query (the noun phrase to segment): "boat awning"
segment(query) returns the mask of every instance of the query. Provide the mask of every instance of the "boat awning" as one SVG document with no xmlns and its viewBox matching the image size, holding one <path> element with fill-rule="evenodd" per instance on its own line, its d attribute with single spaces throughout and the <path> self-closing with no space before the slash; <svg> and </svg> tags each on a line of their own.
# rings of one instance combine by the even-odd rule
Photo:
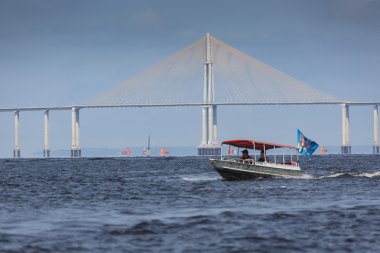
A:
<svg viewBox="0 0 380 253">
<path fill-rule="evenodd" d="M 277 148 L 281 148 L 296 149 L 296 147 L 294 146 L 280 144 L 276 144 L 268 142 L 259 141 L 253 140 L 225 140 L 227 141 L 223 141 L 222 144 L 228 145 L 241 148 L 253 149 L 260 150 L 267 150 Z"/>
</svg>

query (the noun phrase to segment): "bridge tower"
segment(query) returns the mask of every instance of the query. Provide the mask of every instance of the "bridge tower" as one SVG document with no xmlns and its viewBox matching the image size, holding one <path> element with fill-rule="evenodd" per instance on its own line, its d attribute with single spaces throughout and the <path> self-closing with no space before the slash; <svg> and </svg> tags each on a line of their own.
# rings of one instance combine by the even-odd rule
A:
<svg viewBox="0 0 380 253">
<path fill-rule="evenodd" d="M 201 144 L 198 148 L 198 155 L 203 156 L 209 156 L 220 155 L 221 151 L 221 147 L 218 143 L 217 136 L 217 106 L 214 104 L 215 100 L 215 94 L 213 70 L 212 60 L 211 53 L 212 48 L 211 45 L 211 39 L 210 34 L 206 34 L 206 58 L 204 64 L 204 71 L 203 94 L 202 119 L 202 137 Z"/>
</svg>

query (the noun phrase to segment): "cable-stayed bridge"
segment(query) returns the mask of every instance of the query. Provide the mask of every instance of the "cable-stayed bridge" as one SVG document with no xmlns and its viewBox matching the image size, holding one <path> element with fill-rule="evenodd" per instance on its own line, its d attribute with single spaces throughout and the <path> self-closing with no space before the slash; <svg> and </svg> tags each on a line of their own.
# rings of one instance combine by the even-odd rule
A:
<svg viewBox="0 0 380 253">
<path fill-rule="evenodd" d="M 79 110 L 86 108 L 128 107 L 181 106 L 196 106 L 201 107 L 202 123 L 202 138 L 198 151 L 198 155 L 217 155 L 220 151 L 218 140 L 217 107 L 223 105 L 261 105 L 324 104 L 342 105 L 342 153 L 351 153 L 351 147 L 349 141 L 349 105 L 374 105 L 374 134 L 373 153 L 379 153 L 378 132 L 378 102 L 363 102 L 343 101 L 317 89 L 247 55 L 208 34 L 199 40 L 173 55 L 94 98 L 88 100 L 73 106 L 53 106 L 6 108 L 0 108 L 0 111 L 15 111 L 15 140 L 14 157 L 20 157 L 19 122 L 19 111 L 44 110 L 45 137 L 44 144 L 44 156 L 49 157 L 50 153 L 48 125 L 49 125 L 49 110 L 72 110 L 72 138 L 71 157 L 77 157 L 81 156 L 79 128 Z"/>
<path fill-rule="evenodd" d="M 112 106 L 165 104 L 172 105 L 200 104 L 204 103 L 225 104 L 244 104 L 303 103 L 340 103 L 341 101 L 277 70 L 245 54 L 213 37 L 208 35 L 163 61 L 140 73 L 103 94 L 85 102 L 89 105 Z M 211 88 L 212 100 L 205 99 L 209 90 L 205 91 L 205 87 Z"/>
</svg>

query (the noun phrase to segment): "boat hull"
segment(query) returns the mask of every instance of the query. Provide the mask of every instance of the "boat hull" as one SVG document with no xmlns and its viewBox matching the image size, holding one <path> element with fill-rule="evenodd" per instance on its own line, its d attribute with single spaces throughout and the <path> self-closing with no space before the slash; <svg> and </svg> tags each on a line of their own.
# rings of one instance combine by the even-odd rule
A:
<svg viewBox="0 0 380 253">
<path fill-rule="evenodd" d="M 268 163 L 256 163 L 251 164 L 225 160 L 210 159 L 214 169 L 226 180 L 245 180 L 263 178 L 286 177 L 286 178 L 299 177 L 305 175 L 305 172 L 299 169 L 293 169 L 285 165 L 276 165 Z"/>
</svg>

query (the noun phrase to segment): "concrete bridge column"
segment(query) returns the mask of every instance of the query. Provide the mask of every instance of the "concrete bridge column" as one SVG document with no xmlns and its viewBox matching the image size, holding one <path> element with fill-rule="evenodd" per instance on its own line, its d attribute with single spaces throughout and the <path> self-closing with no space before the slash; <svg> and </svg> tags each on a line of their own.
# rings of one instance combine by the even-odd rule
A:
<svg viewBox="0 0 380 253">
<path fill-rule="evenodd" d="M 45 110 L 44 113 L 44 144 L 43 153 L 43 157 L 48 158 L 50 157 L 49 137 L 49 110 Z"/>
<path fill-rule="evenodd" d="M 218 144 L 217 135 L 217 107 L 215 104 L 213 107 L 213 142 L 216 146 Z"/>
<path fill-rule="evenodd" d="M 374 108 L 374 138 L 373 153 L 376 154 L 380 154 L 379 142 L 378 137 L 378 120 L 379 122 L 378 115 L 378 105 L 375 105 Z"/>
<path fill-rule="evenodd" d="M 15 111 L 15 145 L 13 153 L 14 158 L 20 158 L 21 156 L 20 154 L 21 152 L 20 144 L 19 139 L 20 141 L 19 134 L 19 111 Z"/>
<path fill-rule="evenodd" d="M 351 147 L 349 141 L 349 105 L 347 104 L 342 104 L 342 140 L 341 153 L 344 154 L 351 154 Z"/>
<path fill-rule="evenodd" d="M 202 107 L 202 139 L 200 147 L 201 146 L 205 146 L 207 145 L 208 137 L 208 128 L 207 130 L 208 114 L 207 107 Z"/>
<path fill-rule="evenodd" d="M 71 157 L 73 157 L 73 151 L 76 147 L 76 133 L 75 129 L 76 113 L 76 109 L 74 108 L 73 107 L 71 112 L 72 120 L 71 118 L 72 124 L 72 129 L 71 127 L 72 133 L 72 140 L 71 153 Z"/>
<path fill-rule="evenodd" d="M 207 145 L 208 139 L 208 130 L 207 126 L 208 118 L 208 111 L 207 106 L 203 106 L 202 109 L 202 138 L 200 147 L 204 147 Z M 206 104 L 207 102 L 208 95 L 207 78 L 207 65 L 205 62 L 204 67 L 204 75 L 203 94 L 203 103 Z"/>
<path fill-rule="evenodd" d="M 207 64 L 207 73 L 208 93 L 208 104 L 212 104 L 214 101 L 214 97 L 213 93 L 214 89 L 213 90 L 212 70 L 212 62 L 211 64 L 210 59 L 209 57 L 209 61 Z M 214 124 L 213 119 L 214 121 L 214 111 L 213 113 L 214 107 L 215 106 L 209 105 L 208 110 L 208 145 L 212 145 L 211 146 L 214 144 L 213 139 L 213 133 L 214 127 L 213 129 Z M 210 43 L 209 41 L 208 44 Z"/>
<path fill-rule="evenodd" d="M 213 142 L 213 124 L 214 126 L 213 119 L 213 106 L 209 106 L 208 109 L 208 142 L 207 144 L 211 146 L 211 145 L 215 144 Z"/>
<path fill-rule="evenodd" d="M 79 153 L 80 151 L 80 131 L 79 116 L 79 109 L 76 109 L 76 118 L 75 122 L 76 134 L 76 148 L 79 149 Z"/>
<path fill-rule="evenodd" d="M 73 107 L 72 110 L 72 138 L 71 157 L 73 158 L 77 157 L 81 157 L 81 152 L 79 138 L 79 109 Z"/>
</svg>

